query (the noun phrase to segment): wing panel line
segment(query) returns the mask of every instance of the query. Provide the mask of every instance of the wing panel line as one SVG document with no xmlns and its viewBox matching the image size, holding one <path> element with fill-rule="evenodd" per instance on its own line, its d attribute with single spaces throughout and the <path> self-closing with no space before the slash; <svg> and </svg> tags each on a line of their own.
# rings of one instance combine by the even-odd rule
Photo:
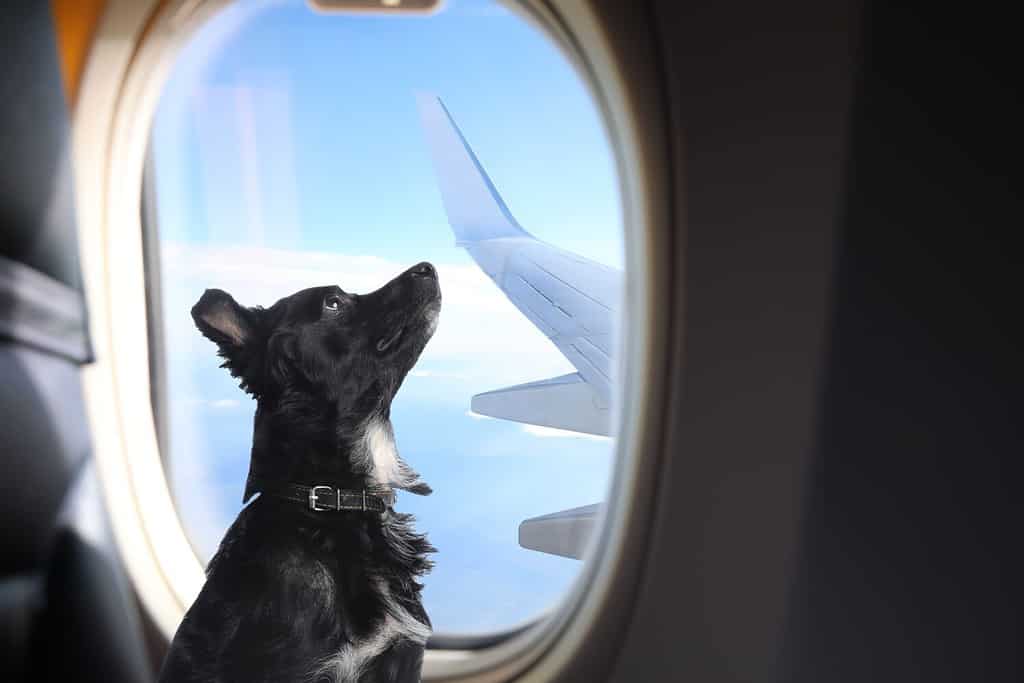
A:
<svg viewBox="0 0 1024 683">
<path fill-rule="evenodd" d="M 535 261 L 534 259 L 527 257 L 528 261 L 540 270 L 569 288 L 575 291 L 585 298 L 611 313 L 612 309 L 607 305 L 599 301 L 577 287 L 563 279 Z"/>
</svg>

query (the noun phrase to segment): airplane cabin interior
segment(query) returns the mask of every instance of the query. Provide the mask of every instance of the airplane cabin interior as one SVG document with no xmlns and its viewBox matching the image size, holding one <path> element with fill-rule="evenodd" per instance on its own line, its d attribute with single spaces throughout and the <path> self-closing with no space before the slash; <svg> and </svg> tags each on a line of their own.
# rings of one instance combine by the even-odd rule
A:
<svg viewBox="0 0 1024 683">
<path fill-rule="evenodd" d="M 1001 7 L 847 0 L 750 2 L 536 0 L 525 4 L 573 51 L 600 100 L 632 220 L 630 268 L 647 328 L 623 331 L 641 341 L 627 386 L 631 403 L 607 513 L 585 509 L 586 524 L 607 524 L 568 607 L 514 633 L 465 641 L 441 635 L 427 645 L 423 681 L 1012 681 L 1021 679 L 1021 386 L 1021 263 L 1020 110 L 1016 25 Z M 154 682 L 169 641 L 173 579 L 130 557 L 157 557 L 167 538 L 126 535 L 118 515 L 142 514 L 157 502 L 113 481 L 104 450 L 122 436 L 98 433 L 97 419 L 119 400 L 117 390 L 98 391 L 118 342 L 107 333 L 111 296 L 92 256 L 106 229 L 81 190 L 103 173 L 115 123 L 84 119 L 121 76 L 100 77 L 104 60 L 129 62 L 168 5 L 187 16 L 208 2 L 53 2 L 5 3 L 0 21 L 0 681 Z M 520 542 L 579 562 L 580 547 L 544 536 L 540 516 L 524 526 Z M 480 410 L 507 411 L 503 397 L 484 398 Z"/>
</svg>

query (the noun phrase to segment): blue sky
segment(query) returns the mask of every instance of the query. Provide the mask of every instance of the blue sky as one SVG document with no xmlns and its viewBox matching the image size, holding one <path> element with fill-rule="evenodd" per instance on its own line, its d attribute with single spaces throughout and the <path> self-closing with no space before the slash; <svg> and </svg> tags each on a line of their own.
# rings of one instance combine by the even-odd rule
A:
<svg viewBox="0 0 1024 683">
<path fill-rule="evenodd" d="M 622 267 L 619 194 L 609 148 L 593 104 L 572 68 L 543 34 L 494 2 L 448 2 L 446 10 L 428 19 L 316 14 L 300 2 L 241 2 L 217 15 L 184 49 L 163 93 L 153 132 L 169 383 L 171 484 L 187 529 L 201 554 L 208 557 L 239 509 L 249 452 L 254 405 L 218 365 L 213 346 L 195 331 L 187 312 L 206 286 L 225 288 L 244 304 L 267 305 L 299 288 L 331 283 L 356 292 L 374 289 L 411 264 L 428 258 L 438 266 L 445 303 L 438 332 L 396 399 L 392 414 L 400 452 L 436 490 L 431 497 L 401 496 L 399 507 L 414 514 L 439 550 L 436 569 L 426 580 L 425 603 L 438 632 L 472 632 L 513 626 L 553 605 L 579 571 L 579 562 L 521 549 L 516 542 L 518 523 L 528 517 L 603 500 L 611 465 L 612 442 L 469 415 L 473 393 L 572 371 L 572 367 L 453 243 L 414 106 L 416 91 L 439 93 L 519 222 L 540 238 L 609 265 Z"/>
</svg>

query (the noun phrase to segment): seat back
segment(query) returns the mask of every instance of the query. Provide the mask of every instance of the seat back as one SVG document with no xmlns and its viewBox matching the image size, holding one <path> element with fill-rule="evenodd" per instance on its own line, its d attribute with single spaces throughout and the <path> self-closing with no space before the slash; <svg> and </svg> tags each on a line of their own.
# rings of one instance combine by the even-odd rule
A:
<svg viewBox="0 0 1024 683">
<path fill-rule="evenodd" d="M 26 680 L 151 681 L 141 633 L 139 612 L 118 560 L 91 460 L 89 431 L 80 379 L 80 367 L 91 358 L 78 257 L 69 156 L 69 127 L 48 3 L 7 3 L 0 11 L 0 155 L 0 680 L 11 682 Z"/>
</svg>

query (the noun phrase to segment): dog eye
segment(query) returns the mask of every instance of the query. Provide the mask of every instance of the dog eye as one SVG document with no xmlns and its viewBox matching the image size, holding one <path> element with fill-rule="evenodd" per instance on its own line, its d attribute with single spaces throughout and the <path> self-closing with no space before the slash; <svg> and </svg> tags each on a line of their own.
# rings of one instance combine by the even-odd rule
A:
<svg viewBox="0 0 1024 683">
<path fill-rule="evenodd" d="M 323 307 L 331 311 L 339 311 L 342 305 L 342 298 L 336 295 L 332 295 L 325 298 L 324 302 Z"/>
</svg>

